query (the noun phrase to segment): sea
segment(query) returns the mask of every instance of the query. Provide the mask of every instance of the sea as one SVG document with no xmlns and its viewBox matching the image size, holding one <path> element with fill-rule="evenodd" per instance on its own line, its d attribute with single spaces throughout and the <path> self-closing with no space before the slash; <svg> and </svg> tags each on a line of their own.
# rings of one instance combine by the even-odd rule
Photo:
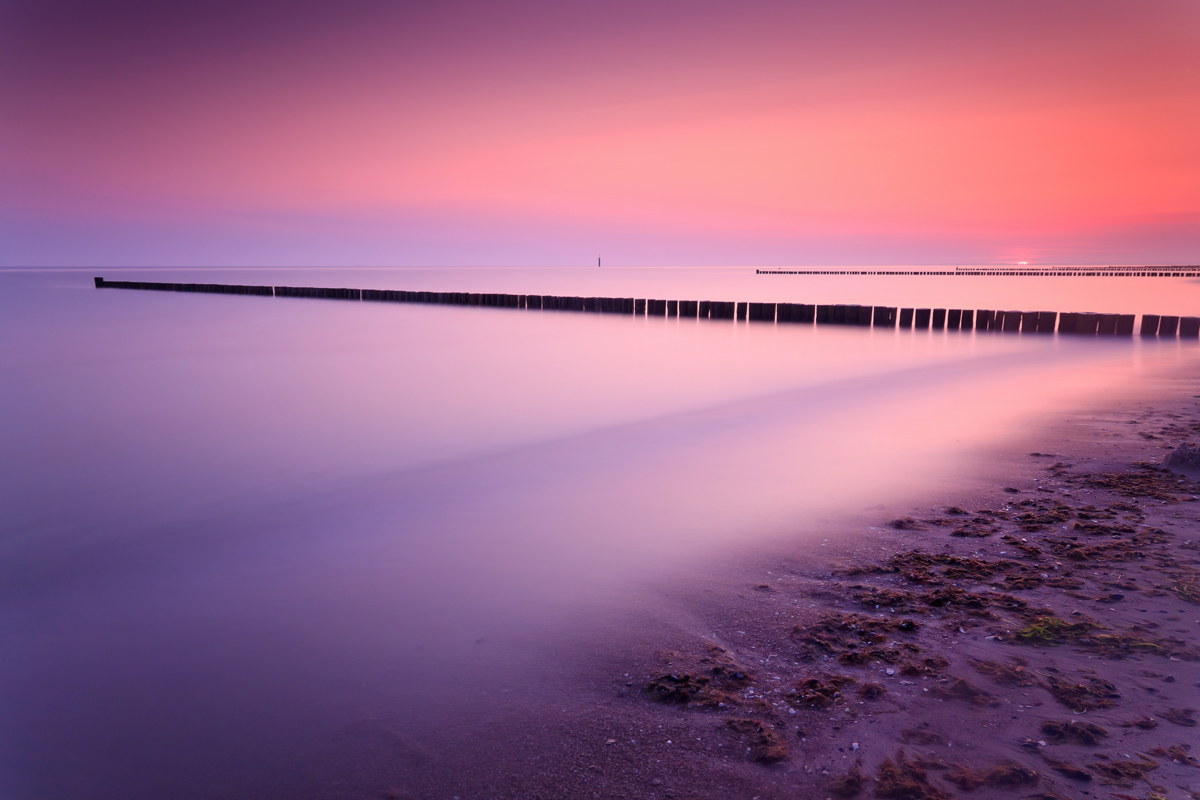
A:
<svg viewBox="0 0 1200 800">
<path fill-rule="evenodd" d="M 755 268 L 104 269 L 0 270 L 0 798 L 336 797 L 353 750 L 336 743 L 373 719 L 418 740 L 437 720 L 499 719 L 522 700 L 532 662 L 553 673 L 554 644 L 589 620 L 654 613 L 672 580 L 699 579 L 757 548 L 819 548 L 838 518 L 876 508 L 881 519 L 924 491 L 965 481 L 989 456 L 1054 420 L 1105 406 L 1157 380 L 1195 370 L 1200 343 L 1172 337 L 1098 337 L 819 326 L 511 309 L 96 289 L 92 279 L 255 284 L 550 295 L 1200 315 L 1200 278 L 756 274 Z"/>
</svg>

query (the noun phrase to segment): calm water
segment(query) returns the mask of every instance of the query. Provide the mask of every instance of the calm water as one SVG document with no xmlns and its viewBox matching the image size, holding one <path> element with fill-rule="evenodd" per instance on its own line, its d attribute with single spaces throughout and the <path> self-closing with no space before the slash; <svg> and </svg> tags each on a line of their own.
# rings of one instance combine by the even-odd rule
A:
<svg viewBox="0 0 1200 800">
<path fill-rule="evenodd" d="M 820 537 L 820 521 L 956 479 L 974 456 L 1051 417 L 1114 397 L 1133 383 L 1195 364 L 1196 343 L 761 325 L 483 309 L 94 290 L 90 271 L 8 271 L 0 278 L 0 797 L 125 798 L 269 796 L 268 786 L 312 794 L 332 735 L 381 713 L 414 728 L 461 703 L 462 680 L 503 685 L 555 631 L 586 615 L 652 603 L 650 588 L 679 574 L 703 574 L 719 556 Z M 1188 280 L 755 276 L 752 270 L 445 270 L 101 271 L 106 278 L 590 295 L 1182 314 L 1200 311 L 1200 285 Z"/>
</svg>

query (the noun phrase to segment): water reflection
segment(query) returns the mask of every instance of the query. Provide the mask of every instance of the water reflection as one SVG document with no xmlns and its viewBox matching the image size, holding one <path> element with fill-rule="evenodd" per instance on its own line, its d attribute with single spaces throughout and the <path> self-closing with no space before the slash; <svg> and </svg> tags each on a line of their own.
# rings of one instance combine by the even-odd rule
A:
<svg viewBox="0 0 1200 800">
<path fill-rule="evenodd" d="M 641 588 L 676 574 L 704 570 L 725 552 L 820 535 L 815 519 L 954 480 L 971 453 L 1068 409 L 1117 395 L 1132 380 L 1159 373 L 1194 355 L 1188 343 L 690 323 L 599 316 L 80 290 L 77 274 L 4 275 L 2 353 L 3 463 L 0 608 L 3 786 L 11 797 L 203 797 L 303 791 L 334 730 L 381 713 L 415 726 L 462 701 L 462 687 L 495 688 L 528 663 L 529 644 L 583 610 L 649 602 Z"/>
</svg>

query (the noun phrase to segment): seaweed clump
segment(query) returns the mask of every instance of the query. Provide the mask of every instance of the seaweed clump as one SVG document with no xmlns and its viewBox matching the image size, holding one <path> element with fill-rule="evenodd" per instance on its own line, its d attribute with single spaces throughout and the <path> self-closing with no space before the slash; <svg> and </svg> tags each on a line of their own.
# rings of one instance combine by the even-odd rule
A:
<svg viewBox="0 0 1200 800">
<path fill-rule="evenodd" d="M 1003 763 L 988 771 L 982 773 L 957 764 L 944 778 L 965 791 L 971 791 L 984 785 L 995 788 L 1014 789 L 1024 786 L 1036 786 L 1040 779 L 1039 772 L 1024 766 L 1012 763 Z"/>
<path fill-rule="evenodd" d="M 1034 686 L 1038 684 L 1036 677 L 1030 672 L 1024 669 L 1026 663 L 1024 659 L 1020 659 L 1014 664 L 1005 664 L 989 661 L 976 661 L 971 664 L 975 670 L 987 676 L 995 683 L 1012 686 Z"/>
<path fill-rule="evenodd" d="M 1049 676 L 1048 680 L 1050 692 L 1058 702 L 1077 712 L 1081 712 L 1111 707 L 1114 699 L 1120 699 L 1120 694 L 1112 683 L 1096 678 L 1088 678 L 1088 683 L 1073 683 L 1054 676 Z"/>
<path fill-rule="evenodd" d="M 646 687 L 646 692 L 659 702 L 704 707 L 720 707 L 740 702 L 739 692 L 753 683 L 753 676 L 733 659 L 724 648 L 711 644 L 706 654 L 698 659 L 699 668 L 689 672 L 665 673 L 653 678 Z"/>
<path fill-rule="evenodd" d="M 1192 716 L 1197 712 L 1193 709 L 1189 708 L 1171 708 L 1159 713 L 1161 717 L 1175 724 L 1187 727 L 1197 727 L 1197 720 Z"/>
<path fill-rule="evenodd" d="M 895 761 L 885 758 L 877 769 L 875 777 L 875 796 L 884 800 L 953 800 L 953 796 L 944 790 L 930 783 L 925 769 L 906 758 L 903 747 L 897 753 Z"/>
<path fill-rule="evenodd" d="M 900 651 L 893 648 L 871 647 L 887 642 L 890 635 L 899 632 L 911 633 L 919 630 L 919 624 L 912 620 L 875 618 L 860 614 L 831 614 L 823 617 L 810 626 L 795 626 L 790 634 L 802 644 L 801 656 L 811 660 L 819 654 L 835 654 L 842 663 L 859 664 L 877 660 L 894 663 L 901 657 Z M 916 645 L 906 644 L 905 649 L 916 652 Z"/>
<path fill-rule="evenodd" d="M 964 701 L 974 705 L 997 707 L 1001 703 L 995 696 L 975 686 L 964 679 L 956 677 L 951 680 L 948 686 L 939 684 L 930 688 L 929 692 L 932 696 L 942 699 L 951 699 Z"/>
<path fill-rule="evenodd" d="M 784 759 L 788 753 L 788 749 L 780 737 L 764 722 L 753 719 L 734 718 L 725 720 L 726 727 L 748 737 L 749 757 L 751 761 L 763 763 L 774 763 Z"/>
<path fill-rule="evenodd" d="M 861 769 L 861 759 L 844 774 L 833 779 L 827 784 L 828 791 L 834 795 L 845 798 L 855 797 L 860 793 L 865 782 L 868 778 L 862 774 Z"/>
<path fill-rule="evenodd" d="M 1099 744 L 1099 740 L 1108 736 L 1107 730 L 1100 726 L 1089 722 L 1072 720 L 1063 722 L 1053 721 L 1043 722 L 1040 729 L 1042 734 L 1048 739 L 1064 742 L 1069 740 L 1081 744 L 1093 746 Z"/>
<path fill-rule="evenodd" d="M 1127 787 L 1132 786 L 1134 781 L 1143 779 L 1146 773 L 1159 768 L 1157 763 L 1140 755 L 1138 761 L 1101 761 L 1088 765 L 1095 773 L 1101 776 L 1101 781 L 1107 784 Z"/>
<path fill-rule="evenodd" d="M 844 700 L 842 693 L 842 686 L 856 682 L 853 677 L 842 675 L 823 675 L 816 677 L 809 678 L 796 684 L 793 691 L 786 694 L 785 699 L 793 705 L 811 708 L 823 708 Z"/>
</svg>

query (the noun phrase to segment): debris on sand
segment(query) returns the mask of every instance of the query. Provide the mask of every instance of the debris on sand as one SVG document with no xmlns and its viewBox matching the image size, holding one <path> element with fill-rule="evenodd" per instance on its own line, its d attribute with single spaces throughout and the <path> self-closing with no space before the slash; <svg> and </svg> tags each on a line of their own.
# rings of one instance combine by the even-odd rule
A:
<svg viewBox="0 0 1200 800">
<path fill-rule="evenodd" d="M 1063 761 L 1046 756 L 1044 759 L 1048 767 L 1070 779 L 1082 781 L 1091 781 L 1093 778 L 1092 774 L 1085 769 L 1075 766 Z"/>
<path fill-rule="evenodd" d="M 875 796 L 883 800 L 953 800 L 953 796 L 944 790 L 929 783 L 926 771 L 916 764 L 907 760 L 902 747 L 897 753 L 895 762 L 887 758 L 878 766 L 875 777 Z"/>
<path fill-rule="evenodd" d="M 1041 733 L 1048 739 L 1059 741 L 1073 741 L 1080 744 L 1093 746 L 1099 744 L 1100 740 L 1108 736 L 1107 730 L 1100 726 L 1089 722 L 1074 720 L 1069 721 L 1049 721 L 1043 722 L 1040 728 Z"/>
<path fill-rule="evenodd" d="M 1090 769 L 1100 776 L 1103 783 L 1125 787 L 1132 786 L 1135 781 L 1143 779 L 1145 773 L 1155 770 L 1159 767 L 1157 763 L 1140 755 L 1137 761 L 1130 760 L 1126 761 L 1099 761 L 1088 765 Z"/>
<path fill-rule="evenodd" d="M 951 699 L 964 701 L 974 705 L 989 706 L 997 706 L 1001 703 L 997 697 L 975 686 L 964 679 L 957 677 L 951 677 L 949 685 L 938 684 L 929 689 L 929 694 L 940 699 Z"/>
<path fill-rule="evenodd" d="M 755 719 L 733 718 L 725 720 L 725 726 L 736 732 L 748 736 L 749 760 L 766 764 L 775 763 L 787 757 L 788 749 L 782 740 L 768 724 Z"/>
<path fill-rule="evenodd" d="M 790 635 L 799 641 L 802 647 L 801 656 L 810 660 L 821 654 L 835 654 L 852 663 L 866 663 L 873 659 L 892 663 L 900 657 L 899 650 L 871 647 L 888 641 L 890 635 L 898 632 L 913 633 L 920 629 L 919 623 L 908 619 L 882 619 L 859 614 L 828 614 L 810 626 L 795 626 Z M 909 651 L 916 650 L 916 645 L 908 645 Z"/>
<path fill-rule="evenodd" d="M 1123 727 L 1136 727 L 1143 730 L 1151 730 L 1157 727 L 1158 725 L 1157 721 L 1152 717 L 1147 716 L 1138 719 L 1125 722 L 1120 724 Z"/>
<path fill-rule="evenodd" d="M 830 793 L 839 797 L 850 798 L 857 796 L 861 792 L 864 782 L 869 779 L 861 773 L 861 758 L 847 773 L 832 780 L 827 784 L 827 788 Z"/>
<path fill-rule="evenodd" d="M 950 661 L 940 656 L 929 656 L 918 660 L 905 662 L 900 668 L 900 674 L 906 677 L 913 677 L 939 675 L 943 669 L 949 666 Z"/>
<path fill-rule="evenodd" d="M 1192 716 L 1197 712 L 1193 709 L 1189 708 L 1171 708 L 1164 711 L 1160 712 L 1160 716 L 1168 721 L 1181 726 L 1190 727 L 1197 727 L 1197 720 Z"/>
<path fill-rule="evenodd" d="M 856 682 L 854 678 L 846 675 L 822 675 L 815 677 L 809 678 L 796 684 L 793 691 L 784 695 L 785 699 L 794 706 L 809 708 L 822 708 L 840 701 L 845 702 L 842 693 L 842 687 Z"/>
<path fill-rule="evenodd" d="M 944 778 L 965 791 L 972 791 L 981 786 L 1005 789 L 1014 789 L 1024 786 L 1036 786 L 1040 779 L 1039 772 L 1024 766 L 1012 763 L 1003 763 L 984 773 L 979 772 L 957 764 Z"/>
<path fill-rule="evenodd" d="M 1072 710 L 1081 713 L 1086 711 L 1112 707 L 1114 698 L 1118 700 L 1121 696 L 1112 683 L 1090 676 L 1085 683 L 1072 683 L 1052 675 L 1048 677 L 1049 690 L 1057 701 Z"/>
<path fill-rule="evenodd" d="M 987 676 L 994 682 L 1002 685 L 1017 686 L 1034 686 L 1038 684 L 1036 677 L 1024 668 L 1027 663 L 1024 659 L 1018 659 L 1014 664 L 1004 664 L 997 662 L 979 660 L 972 662 L 972 667 L 977 671 Z"/>
<path fill-rule="evenodd" d="M 857 694 L 862 698 L 866 700 L 875 700 L 879 699 L 885 695 L 887 691 L 885 687 L 877 683 L 865 683 L 857 689 Z"/>
<path fill-rule="evenodd" d="M 754 683 L 752 674 L 733 659 L 725 649 L 715 645 L 709 645 L 706 653 L 695 660 L 695 669 L 685 672 L 661 674 L 650 681 L 645 690 L 659 702 L 705 707 L 717 707 L 737 704 L 740 700 L 738 692 Z"/>
<path fill-rule="evenodd" d="M 1177 763 L 1189 766 L 1200 767 L 1200 760 L 1187 754 L 1191 747 L 1189 744 L 1179 744 L 1167 748 L 1157 747 L 1149 750 L 1149 755 L 1164 758 L 1168 758 Z"/>
<path fill-rule="evenodd" d="M 928 723 L 922 723 L 920 727 L 915 729 L 901 729 L 901 741 L 906 744 L 915 744 L 925 746 L 935 744 L 941 745 L 945 744 L 945 739 L 938 733 L 928 730 Z"/>
<path fill-rule="evenodd" d="M 1099 626 L 1093 621 L 1084 617 L 1073 623 L 1054 616 L 1036 616 L 1029 620 L 1026 626 L 1015 634 L 1016 642 L 1027 644 L 1048 644 L 1055 645 L 1077 640 L 1085 636 Z"/>
<path fill-rule="evenodd" d="M 905 517 L 892 520 L 889 524 L 891 528 L 898 530 L 917 530 L 923 528 L 921 522 L 911 517 Z"/>
<path fill-rule="evenodd" d="M 1131 497 L 1147 497 L 1169 503 L 1178 502 L 1176 494 L 1191 491 L 1186 481 L 1165 468 L 1149 464 L 1138 464 L 1142 471 L 1136 472 L 1096 474 L 1079 476 L 1079 482 L 1093 487 L 1106 489 L 1120 495 Z"/>
</svg>

